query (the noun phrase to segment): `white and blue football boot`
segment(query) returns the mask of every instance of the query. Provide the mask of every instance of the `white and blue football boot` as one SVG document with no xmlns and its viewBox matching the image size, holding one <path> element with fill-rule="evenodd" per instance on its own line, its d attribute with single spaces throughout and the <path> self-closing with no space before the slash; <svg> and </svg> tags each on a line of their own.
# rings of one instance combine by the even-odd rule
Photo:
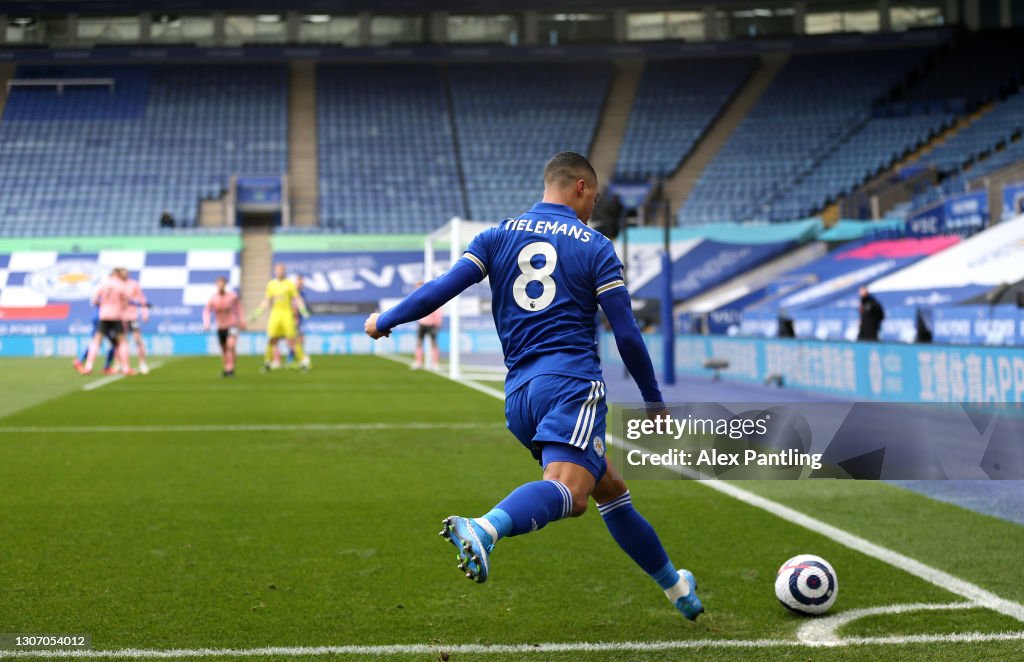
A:
<svg viewBox="0 0 1024 662">
<path fill-rule="evenodd" d="M 703 613 L 704 609 L 702 603 L 696 594 L 697 586 L 697 582 L 693 574 L 689 570 L 681 569 L 679 572 L 680 576 L 688 583 L 690 589 L 687 595 L 678 598 L 673 602 L 676 608 L 688 620 L 695 621 L 699 615 Z"/>
<path fill-rule="evenodd" d="M 466 577 L 480 583 L 486 582 L 489 574 L 489 556 L 494 547 L 492 538 L 482 527 L 471 519 L 457 516 L 450 516 L 443 521 L 443 528 L 440 535 L 451 542 L 458 551 L 459 569 L 464 572 Z"/>
</svg>

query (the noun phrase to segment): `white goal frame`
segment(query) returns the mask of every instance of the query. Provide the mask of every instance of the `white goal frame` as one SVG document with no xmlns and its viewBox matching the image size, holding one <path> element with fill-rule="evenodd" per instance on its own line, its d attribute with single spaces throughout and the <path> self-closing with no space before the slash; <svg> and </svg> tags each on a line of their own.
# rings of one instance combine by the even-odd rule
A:
<svg viewBox="0 0 1024 662">
<path fill-rule="evenodd" d="M 424 245 L 424 282 L 434 278 L 435 264 L 435 250 L 447 243 L 449 247 L 450 264 L 454 265 L 460 258 L 472 239 L 481 232 L 496 225 L 492 223 L 475 221 L 454 217 L 445 224 L 425 236 Z M 463 379 L 460 342 L 461 338 L 461 317 L 460 296 L 456 296 L 449 304 L 448 311 L 449 329 L 448 372 L 450 379 Z"/>
</svg>

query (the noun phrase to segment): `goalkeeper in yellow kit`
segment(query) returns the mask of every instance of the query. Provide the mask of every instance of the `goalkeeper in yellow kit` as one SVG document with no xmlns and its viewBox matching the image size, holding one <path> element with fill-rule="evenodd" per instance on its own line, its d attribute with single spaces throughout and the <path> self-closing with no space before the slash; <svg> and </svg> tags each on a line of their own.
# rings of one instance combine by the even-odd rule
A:
<svg viewBox="0 0 1024 662">
<path fill-rule="evenodd" d="M 250 317 L 250 322 L 261 316 L 269 305 L 270 314 L 267 326 L 267 344 L 265 352 L 264 371 L 280 368 L 280 361 L 274 361 L 274 348 L 281 339 L 285 339 L 294 353 L 302 369 L 309 370 L 310 362 L 301 345 L 296 343 L 296 325 L 294 307 L 304 316 L 308 316 L 306 305 L 293 281 L 286 278 L 286 268 L 284 264 L 278 263 L 275 267 L 275 277 L 268 282 L 264 299 Z"/>
</svg>

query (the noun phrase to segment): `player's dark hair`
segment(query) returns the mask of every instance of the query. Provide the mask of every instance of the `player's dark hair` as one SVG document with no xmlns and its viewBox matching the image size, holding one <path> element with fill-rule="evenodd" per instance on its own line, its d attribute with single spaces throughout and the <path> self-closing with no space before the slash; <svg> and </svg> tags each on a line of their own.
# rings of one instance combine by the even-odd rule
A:
<svg viewBox="0 0 1024 662">
<path fill-rule="evenodd" d="M 580 179 L 588 180 L 596 185 L 597 179 L 596 171 L 585 157 L 577 153 L 568 151 L 556 154 L 547 163 L 544 170 L 544 182 L 546 186 L 551 185 L 561 188 L 567 186 Z"/>
</svg>

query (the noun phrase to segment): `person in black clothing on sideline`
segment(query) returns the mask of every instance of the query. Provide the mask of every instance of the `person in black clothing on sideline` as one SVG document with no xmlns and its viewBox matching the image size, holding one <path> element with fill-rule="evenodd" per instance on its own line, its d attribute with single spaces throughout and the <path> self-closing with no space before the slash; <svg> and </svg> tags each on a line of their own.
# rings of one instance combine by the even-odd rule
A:
<svg viewBox="0 0 1024 662">
<path fill-rule="evenodd" d="M 858 336 L 858 340 L 867 341 L 877 341 L 881 324 L 885 316 L 883 307 L 877 299 L 869 293 L 867 287 L 862 286 L 859 291 L 860 297 L 860 304 L 859 308 L 860 316 L 860 323 Z"/>
</svg>

